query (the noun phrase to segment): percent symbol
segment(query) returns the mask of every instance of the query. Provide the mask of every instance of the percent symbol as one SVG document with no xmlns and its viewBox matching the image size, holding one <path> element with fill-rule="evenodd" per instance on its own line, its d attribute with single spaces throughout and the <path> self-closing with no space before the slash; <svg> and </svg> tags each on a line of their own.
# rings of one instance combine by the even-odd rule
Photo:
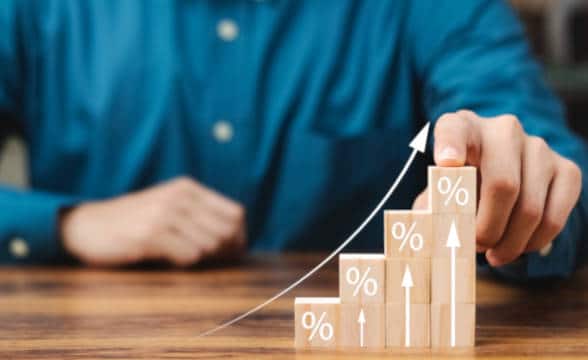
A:
<svg viewBox="0 0 588 360">
<path fill-rule="evenodd" d="M 407 229 L 405 224 L 401 222 L 395 222 L 392 227 L 392 235 L 395 240 L 401 241 L 399 251 L 402 251 L 408 242 L 410 246 L 413 251 L 419 251 L 423 248 L 424 242 L 423 236 L 419 233 L 415 233 L 416 222 L 412 222 L 407 231 Z"/>
<path fill-rule="evenodd" d="M 356 286 L 353 292 L 353 296 L 357 296 L 360 290 L 363 290 L 364 294 L 368 296 L 375 296 L 378 290 L 378 284 L 375 278 L 368 277 L 371 267 L 368 266 L 362 275 L 357 267 L 353 266 L 348 269 L 346 273 L 346 281 L 351 285 Z"/>
<path fill-rule="evenodd" d="M 462 176 L 459 176 L 454 184 L 447 176 L 442 176 L 439 180 L 437 184 L 437 188 L 440 194 L 445 195 L 444 205 L 447 207 L 452 199 L 460 206 L 464 206 L 468 203 L 469 199 L 469 193 L 466 188 L 460 187 L 460 185 L 463 179 Z"/>
<path fill-rule="evenodd" d="M 309 341 L 313 339 L 318 333 L 321 340 L 326 341 L 331 340 L 334 334 L 334 330 L 332 325 L 326 321 L 325 322 L 326 313 L 323 311 L 318 320 L 313 312 L 308 311 L 303 314 L 302 320 L 302 324 L 303 328 L 307 330 L 311 330 L 308 339 Z"/>
</svg>

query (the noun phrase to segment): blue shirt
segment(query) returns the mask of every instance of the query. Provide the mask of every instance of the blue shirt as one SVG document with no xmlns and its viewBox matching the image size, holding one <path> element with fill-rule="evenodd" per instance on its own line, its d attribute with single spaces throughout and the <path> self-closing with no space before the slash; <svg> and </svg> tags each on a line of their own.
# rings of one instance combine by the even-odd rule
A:
<svg viewBox="0 0 588 360">
<path fill-rule="evenodd" d="M 4 0 L 0 2 L 0 109 L 3 135 L 14 126 L 21 129 L 29 149 L 31 190 L 24 192 L 5 187 L 0 190 L 0 258 L 2 262 L 57 262 L 63 259 L 57 228 L 58 211 L 81 201 L 105 199 L 185 174 L 246 205 L 251 249 L 331 249 L 353 230 L 383 195 L 409 154 L 408 142 L 426 121 L 435 121 L 441 114 L 466 108 L 487 116 L 510 113 L 518 115 L 528 133 L 544 137 L 554 149 L 588 169 L 587 147 L 566 126 L 561 106 L 544 83 L 539 67 L 531 57 L 520 26 L 509 7 L 500 0 L 290 1 L 50 0 Z M 584 195 L 549 257 L 529 255 L 525 266 L 529 276 L 569 274 L 577 263 L 588 203 Z M 406 208 L 425 183 L 427 159 L 418 160 L 387 208 Z M 350 246 L 356 249 L 381 249 L 383 241 L 380 218 Z M 8 250 L 14 237 L 25 239 L 31 249 L 27 259 L 13 259 Z"/>
</svg>

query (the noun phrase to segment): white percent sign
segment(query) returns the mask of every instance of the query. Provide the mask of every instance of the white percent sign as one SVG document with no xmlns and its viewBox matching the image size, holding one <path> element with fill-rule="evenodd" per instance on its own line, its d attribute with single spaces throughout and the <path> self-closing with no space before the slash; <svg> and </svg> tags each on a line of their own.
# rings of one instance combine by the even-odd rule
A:
<svg viewBox="0 0 588 360">
<path fill-rule="evenodd" d="M 378 284 L 375 278 L 368 278 L 371 267 L 368 266 L 365 271 L 362 275 L 357 267 L 353 266 L 347 270 L 346 275 L 346 281 L 351 285 L 356 287 L 353 292 L 353 296 L 357 296 L 360 290 L 363 290 L 364 294 L 368 296 L 375 296 L 378 290 Z"/>
<path fill-rule="evenodd" d="M 332 325 L 326 321 L 325 322 L 326 313 L 323 311 L 318 320 L 313 312 L 308 311 L 303 314 L 302 319 L 302 324 L 303 328 L 307 330 L 311 330 L 308 339 L 309 341 L 313 339 L 316 335 L 318 333 L 321 340 L 326 341 L 331 340 L 334 334 L 334 330 Z"/>
<path fill-rule="evenodd" d="M 445 206 L 448 206 L 450 201 L 454 199 L 457 204 L 461 206 L 465 206 L 469 200 L 469 192 L 464 187 L 460 188 L 460 185 L 463 179 L 460 175 L 454 184 L 447 176 L 442 176 L 439 180 L 437 184 L 437 188 L 440 194 L 446 195 L 444 203 Z"/>
<path fill-rule="evenodd" d="M 401 222 L 397 222 L 393 224 L 391 231 L 392 231 L 392 235 L 395 240 L 401 241 L 399 251 L 402 251 L 406 245 L 407 241 L 410 245 L 410 248 L 414 251 L 419 251 L 423 248 L 424 244 L 424 240 L 422 235 L 418 233 L 415 233 L 416 222 L 412 222 L 407 231 L 407 229 L 405 224 Z"/>
</svg>

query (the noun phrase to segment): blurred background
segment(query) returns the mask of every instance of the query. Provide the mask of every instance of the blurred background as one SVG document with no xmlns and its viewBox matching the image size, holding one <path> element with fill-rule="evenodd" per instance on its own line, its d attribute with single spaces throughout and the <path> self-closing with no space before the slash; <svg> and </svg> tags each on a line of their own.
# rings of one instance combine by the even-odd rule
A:
<svg viewBox="0 0 588 360">
<path fill-rule="evenodd" d="M 568 119 L 572 128 L 588 140 L 588 0 L 510 0 L 523 21 L 534 52 L 544 64 L 548 79 L 557 93 L 561 96 L 567 107 Z"/>
<path fill-rule="evenodd" d="M 525 26 L 533 50 L 545 67 L 547 79 L 565 103 L 571 128 L 588 140 L 588 0 L 509 0 L 520 16 Z M 22 141 L 15 137 L 10 137 L 3 145 L 0 155 L 0 182 L 21 187 L 27 187 L 26 156 L 26 149 Z"/>
</svg>

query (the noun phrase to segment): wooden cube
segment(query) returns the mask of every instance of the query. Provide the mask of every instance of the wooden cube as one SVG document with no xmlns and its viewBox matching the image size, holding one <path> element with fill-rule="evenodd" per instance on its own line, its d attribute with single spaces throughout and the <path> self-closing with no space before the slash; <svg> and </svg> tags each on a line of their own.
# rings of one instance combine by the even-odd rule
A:
<svg viewBox="0 0 588 360">
<path fill-rule="evenodd" d="M 320 347 L 321 348 L 332 348 L 336 347 L 339 333 L 340 298 L 295 298 L 295 347 L 299 349 Z"/>
<path fill-rule="evenodd" d="M 385 300 L 385 256 L 382 254 L 341 254 L 339 257 L 339 285 L 341 302 L 356 304 L 379 303 L 383 304 Z"/>
<path fill-rule="evenodd" d="M 457 303 L 455 310 L 455 347 L 471 347 L 475 345 L 475 329 L 476 315 L 475 317 L 476 308 L 476 304 Z M 431 343 L 432 347 L 453 347 L 451 341 L 451 308 L 449 304 L 431 304 Z"/>
<path fill-rule="evenodd" d="M 475 167 L 441 167 L 429 166 L 428 171 L 429 199 L 429 208 L 433 214 L 443 213 L 458 214 L 475 214 L 477 203 L 477 172 Z"/>
<path fill-rule="evenodd" d="M 384 348 L 386 341 L 385 335 L 386 327 L 385 304 L 342 304 L 340 308 L 340 325 L 338 346 L 346 348 Z"/>
<path fill-rule="evenodd" d="M 385 304 L 386 305 L 386 317 L 387 321 L 386 336 L 386 347 L 430 347 L 430 304 Z M 409 315 L 408 319 L 406 316 L 407 312 Z M 407 305 L 410 307 L 407 309 Z"/>
<path fill-rule="evenodd" d="M 431 285 L 430 268 L 430 259 L 418 258 L 386 258 L 386 303 L 396 303 L 401 304 L 405 303 L 406 295 L 405 287 L 403 287 L 403 282 L 407 269 L 407 265 L 410 272 L 412 283 L 410 290 L 410 303 L 430 304 L 430 289 Z"/>
<path fill-rule="evenodd" d="M 455 267 L 456 274 L 455 285 L 455 301 L 458 303 L 475 303 L 476 293 L 476 264 L 475 259 L 456 258 Z M 448 258 L 433 258 L 431 261 L 431 303 L 446 304 L 451 303 L 451 260 Z"/>
<path fill-rule="evenodd" d="M 470 259 L 474 259 L 476 254 L 476 222 L 475 215 L 445 214 L 435 214 L 433 217 L 433 258 L 446 258 L 451 257 L 451 249 L 448 245 L 448 239 L 452 225 L 454 222 L 459 241 L 459 247 L 455 248 L 456 257 Z"/>
<path fill-rule="evenodd" d="M 427 258 L 431 257 L 433 236 L 432 227 L 432 217 L 430 211 L 394 210 L 386 210 L 384 213 L 384 241 L 385 253 L 387 257 L 416 257 Z"/>
</svg>

